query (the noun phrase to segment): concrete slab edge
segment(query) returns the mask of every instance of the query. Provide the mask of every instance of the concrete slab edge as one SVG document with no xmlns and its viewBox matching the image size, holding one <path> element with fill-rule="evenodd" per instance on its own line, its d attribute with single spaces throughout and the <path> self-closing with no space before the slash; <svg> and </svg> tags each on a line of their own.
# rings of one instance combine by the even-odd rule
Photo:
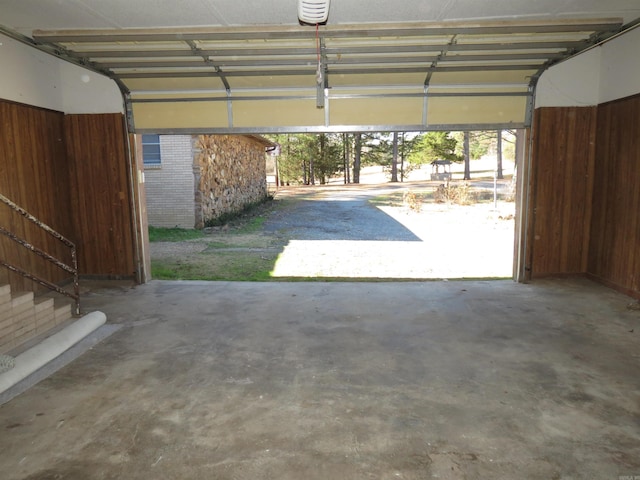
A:
<svg viewBox="0 0 640 480">
<path fill-rule="evenodd" d="M 15 366 L 10 370 L 0 374 L 0 393 L 4 392 L 45 365 L 101 326 L 106 322 L 106 314 L 97 311 L 89 313 L 70 325 L 19 355 L 15 359 Z"/>
</svg>

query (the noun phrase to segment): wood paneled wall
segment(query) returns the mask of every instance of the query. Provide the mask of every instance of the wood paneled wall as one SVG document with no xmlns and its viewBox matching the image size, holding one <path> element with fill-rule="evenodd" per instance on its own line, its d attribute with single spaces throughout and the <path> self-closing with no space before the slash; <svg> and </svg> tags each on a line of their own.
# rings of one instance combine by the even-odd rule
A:
<svg viewBox="0 0 640 480">
<path fill-rule="evenodd" d="M 136 271 L 134 249 L 134 225 L 132 221 L 130 171 L 128 165 L 127 138 L 121 114 L 92 115 L 69 115 L 6 101 L 0 101 L 0 192 L 76 243 L 80 274 L 119 277 L 133 277 Z M 68 250 L 50 236 L 35 227 L 0 203 L 0 224 L 36 245 L 66 261 L 70 261 Z M 68 275 L 0 234 L 0 256 L 53 282 L 65 281 Z M 0 267 L 0 284 L 10 283 L 13 290 L 38 290 L 37 285 Z"/>
<path fill-rule="evenodd" d="M 129 179 L 127 139 L 122 115 L 118 114 L 65 115 L 64 119 L 66 147 L 70 166 L 71 184 L 79 187 L 72 189 L 71 198 L 76 237 L 78 241 L 78 257 L 79 269 L 83 274 L 118 277 L 122 276 L 133 277 L 135 273 L 133 225 L 131 207 L 131 187 Z"/>
<path fill-rule="evenodd" d="M 591 230 L 591 243 L 587 273 L 640 299 L 640 95 L 632 97 L 601 105 L 598 107 L 593 215 Z"/>
<path fill-rule="evenodd" d="M 69 214 L 71 202 L 63 130 L 63 114 L 47 110 L 0 100 L 0 192 L 73 241 L 74 235 L 71 218 Z M 66 262 L 71 260 L 69 250 L 52 237 L 0 203 L 0 224 L 14 233 Z M 59 282 L 70 276 L 4 236 L 0 236 L 0 256 L 24 269 L 35 272 L 46 279 Z M 34 290 L 38 285 L 0 267 L 0 284 L 10 283 L 14 290 Z"/>
<path fill-rule="evenodd" d="M 532 278 L 558 274 L 585 273 L 588 259 L 593 177 L 595 150 L 596 107 L 563 107 L 559 108 L 542 108 L 535 111 L 532 150 L 532 179 L 531 212 L 532 223 L 529 230 L 530 253 L 529 266 Z"/>
</svg>

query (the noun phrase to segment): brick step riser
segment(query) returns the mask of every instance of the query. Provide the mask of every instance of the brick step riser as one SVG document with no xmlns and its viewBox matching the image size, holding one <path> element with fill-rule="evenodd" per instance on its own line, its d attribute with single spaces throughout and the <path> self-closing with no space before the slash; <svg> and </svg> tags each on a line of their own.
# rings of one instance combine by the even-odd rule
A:
<svg viewBox="0 0 640 480">
<path fill-rule="evenodd" d="M 72 317 L 72 307 L 68 304 L 56 306 L 52 297 L 42 300 L 34 298 L 33 292 L 23 293 L 12 293 L 9 285 L 1 285 L 0 290 L 0 354 L 6 353 L 37 335 L 42 334 L 58 325 L 67 321 Z"/>
</svg>

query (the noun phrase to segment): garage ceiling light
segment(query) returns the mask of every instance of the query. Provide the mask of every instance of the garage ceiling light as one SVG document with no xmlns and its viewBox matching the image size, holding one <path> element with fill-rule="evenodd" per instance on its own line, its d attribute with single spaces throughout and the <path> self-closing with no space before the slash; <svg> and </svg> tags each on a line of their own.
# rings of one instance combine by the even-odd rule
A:
<svg viewBox="0 0 640 480">
<path fill-rule="evenodd" d="M 330 0 L 298 0 L 298 17 L 301 22 L 308 24 L 314 25 L 326 23 L 328 17 L 330 2 Z"/>
</svg>

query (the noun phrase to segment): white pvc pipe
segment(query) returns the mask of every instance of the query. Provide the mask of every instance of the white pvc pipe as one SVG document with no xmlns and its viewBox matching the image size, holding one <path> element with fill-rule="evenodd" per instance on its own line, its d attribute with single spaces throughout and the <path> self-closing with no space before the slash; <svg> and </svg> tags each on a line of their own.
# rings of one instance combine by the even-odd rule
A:
<svg viewBox="0 0 640 480">
<path fill-rule="evenodd" d="M 10 388 L 54 359 L 101 326 L 106 322 L 106 314 L 97 311 L 89 313 L 72 324 L 19 355 L 15 359 L 15 367 L 8 371 L 0 374 L 0 393 Z"/>
</svg>

